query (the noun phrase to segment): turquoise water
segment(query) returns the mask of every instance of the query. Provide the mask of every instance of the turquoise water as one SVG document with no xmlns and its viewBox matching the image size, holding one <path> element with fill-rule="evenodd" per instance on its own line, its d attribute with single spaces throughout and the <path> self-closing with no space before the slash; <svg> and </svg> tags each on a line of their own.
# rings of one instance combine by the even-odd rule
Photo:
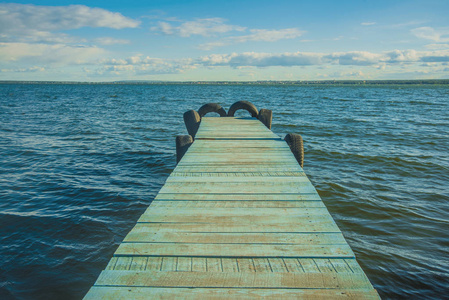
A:
<svg viewBox="0 0 449 300">
<path fill-rule="evenodd" d="M 305 142 L 305 170 L 355 253 L 359 262 L 383 298 L 441 298 L 449 294 L 449 201 L 449 86 L 224 86 L 176 85 L 0 85 L 0 299 L 79 299 L 87 292 L 121 241 L 147 207 L 175 166 L 175 135 L 186 134 L 182 118 L 183 112 L 209 102 L 219 102 L 226 110 L 237 100 L 252 101 L 258 108 L 273 109 L 273 131 L 283 137 L 287 133 L 301 133 Z"/>
</svg>

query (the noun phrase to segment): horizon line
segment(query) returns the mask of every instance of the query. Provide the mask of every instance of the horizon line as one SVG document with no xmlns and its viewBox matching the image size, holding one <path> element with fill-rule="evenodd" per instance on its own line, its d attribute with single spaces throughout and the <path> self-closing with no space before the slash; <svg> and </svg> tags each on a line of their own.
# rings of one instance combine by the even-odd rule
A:
<svg viewBox="0 0 449 300">
<path fill-rule="evenodd" d="M 351 84 L 368 84 L 372 83 L 379 84 L 384 83 L 386 84 L 391 83 L 414 84 L 449 84 L 449 79 L 378 79 L 368 80 L 360 79 L 356 80 L 352 79 L 346 79 L 338 80 L 330 79 L 324 80 L 259 80 L 245 81 L 223 80 L 190 80 L 186 81 L 166 80 L 126 80 L 104 81 L 78 81 L 70 80 L 71 81 L 60 80 L 0 80 L 0 84 L 9 84 L 13 83 L 18 84 L 336 84 L 340 83 Z"/>
</svg>

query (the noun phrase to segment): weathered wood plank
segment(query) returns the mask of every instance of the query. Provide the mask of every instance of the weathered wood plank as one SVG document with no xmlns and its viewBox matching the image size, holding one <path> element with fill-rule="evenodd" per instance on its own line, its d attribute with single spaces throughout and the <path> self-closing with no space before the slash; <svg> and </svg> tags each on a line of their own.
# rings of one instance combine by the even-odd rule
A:
<svg viewBox="0 0 449 300">
<path fill-rule="evenodd" d="M 309 179 L 305 176 L 294 176 L 274 177 L 270 177 L 248 176 L 248 177 L 230 176 L 224 177 L 220 176 L 196 177 L 176 176 L 171 176 L 167 179 L 166 183 L 177 183 L 177 182 L 189 184 L 192 183 L 220 183 L 224 182 L 228 183 L 241 182 L 248 184 L 250 186 L 253 182 L 258 183 L 264 183 L 268 182 L 271 183 L 275 183 L 279 182 L 285 184 L 289 183 L 293 184 L 300 183 L 298 184 L 306 183 L 310 183 Z"/>
<path fill-rule="evenodd" d="M 264 216 L 273 216 L 277 218 L 289 216 L 301 217 L 299 216 L 305 217 L 313 215 L 324 215 L 329 218 L 331 218 L 328 212 L 327 208 L 240 208 L 236 209 L 222 208 L 214 208 L 210 209 L 204 208 L 186 208 L 181 211 L 175 211 L 171 209 L 162 207 L 149 207 L 141 218 L 175 217 L 178 218 L 182 216 L 192 216 L 200 218 L 219 217 L 233 217 L 240 216 L 246 218 Z M 138 220 L 141 222 L 148 222 L 146 221 Z"/>
<path fill-rule="evenodd" d="M 285 272 L 302 273 L 309 271 L 324 273 L 364 273 L 358 264 L 354 264 L 356 258 L 315 258 L 311 259 L 299 258 L 289 258 L 283 257 L 282 261 L 270 259 L 267 257 L 260 257 L 240 258 L 245 260 L 245 264 L 249 265 L 249 261 L 253 264 L 255 269 L 239 267 L 239 262 L 238 258 L 221 257 L 206 257 L 206 268 L 208 272 L 212 271 L 217 272 L 255 272 Z M 162 267 L 163 256 L 114 256 L 111 260 L 106 269 L 107 270 L 114 270 L 117 260 L 121 259 L 123 261 L 132 262 L 129 264 L 123 265 L 118 265 L 116 270 L 137 270 L 160 271 Z M 205 257 L 190 257 L 176 256 L 177 260 L 176 271 L 181 271 L 188 272 L 192 271 L 192 260 L 203 265 Z M 304 262 L 304 267 L 301 265 L 300 260 Z M 353 269 L 349 267 L 349 263 L 353 265 Z"/>
<path fill-rule="evenodd" d="M 346 263 L 355 274 L 359 269 L 361 271 L 362 270 L 358 262 L 354 259 L 349 259 L 345 260 Z"/>
<path fill-rule="evenodd" d="M 288 272 L 299 273 L 304 273 L 304 270 L 299 262 L 297 258 L 284 258 L 283 260 L 288 270 Z"/>
<path fill-rule="evenodd" d="M 129 270 L 132 261 L 132 257 L 117 257 L 117 259 L 116 263 L 114 267 L 114 270 Z"/>
<path fill-rule="evenodd" d="M 176 271 L 177 269 L 177 257 L 164 256 L 162 259 L 161 271 Z M 120 255 L 117 253 L 118 249 L 114 255 Z M 124 245 L 123 243 L 120 245 Z M 159 256 L 161 256 L 160 254 Z M 120 249 L 120 246 L 119 247 Z"/>
<path fill-rule="evenodd" d="M 148 258 L 146 257 L 132 257 L 132 260 L 130 264 L 129 269 L 130 270 L 144 271 L 146 268 Z"/>
<path fill-rule="evenodd" d="M 315 259 L 301 258 L 298 260 L 305 272 L 321 272 L 314 260 Z"/>
<path fill-rule="evenodd" d="M 189 155 L 193 156 L 194 155 L 199 155 L 210 154 L 215 155 L 226 153 L 237 155 L 248 153 L 252 153 L 257 156 L 265 154 L 272 155 L 281 155 L 281 154 L 285 155 L 291 153 L 290 148 L 286 147 L 240 147 L 236 148 L 232 147 L 224 147 L 226 146 L 220 147 L 193 147 L 193 144 L 189 149 Z"/>
<path fill-rule="evenodd" d="M 235 258 L 229 258 L 221 257 L 222 266 L 223 272 L 240 272 L 238 265 L 237 259 Z"/>
<path fill-rule="evenodd" d="M 272 214 L 274 215 L 262 214 L 258 215 L 244 214 L 217 216 L 211 215 L 209 216 L 200 214 L 200 213 L 188 215 L 181 214 L 175 217 L 171 214 L 163 214 L 151 213 L 151 211 L 147 214 L 143 214 L 138 221 L 140 223 L 175 223 L 220 224 L 230 224 L 230 223 L 242 225 L 247 224 L 263 223 L 271 225 L 275 225 L 289 223 L 293 224 L 301 222 L 302 226 L 306 226 L 310 223 L 318 223 L 316 222 L 324 223 L 326 222 L 333 223 L 332 217 L 328 214 L 324 213 L 320 215 L 316 214 L 309 214 L 305 213 L 301 215 L 289 214 L 285 214 L 282 218 L 280 215 Z M 238 213 L 238 210 L 234 212 Z"/>
<path fill-rule="evenodd" d="M 372 287 L 367 278 L 361 274 L 342 274 L 336 273 L 332 274 L 318 273 L 269 273 L 247 272 L 243 273 L 213 272 L 191 272 L 188 277 L 184 272 L 132 271 L 112 271 L 108 270 L 101 273 L 95 285 L 102 286 L 130 286 L 143 287 L 147 286 L 156 287 L 196 287 L 235 288 L 239 287 L 244 288 L 307 288 L 344 289 L 348 288 L 357 289 L 370 289 Z"/>
<path fill-rule="evenodd" d="M 239 148 L 254 148 L 255 151 L 262 151 L 275 148 L 276 149 L 282 149 L 286 150 L 290 148 L 285 142 L 279 139 L 273 139 L 227 139 L 211 140 L 205 139 L 195 140 L 191 147 L 193 149 L 200 149 L 202 148 L 211 150 L 216 149 L 231 148 L 231 151 L 239 151 Z"/>
<path fill-rule="evenodd" d="M 359 266 L 357 269 L 353 270 L 349 267 L 348 263 L 346 261 L 349 259 L 335 259 L 331 258 L 329 260 L 336 271 L 336 272 L 341 273 L 348 273 L 363 272 L 361 268 Z"/>
<path fill-rule="evenodd" d="M 277 135 L 273 133 L 259 131 L 247 132 L 219 132 L 211 130 L 209 131 L 198 131 L 196 135 L 195 134 L 195 139 L 209 139 L 207 140 L 213 139 L 228 138 L 228 139 L 232 138 L 233 140 L 238 139 L 269 139 L 280 140 L 281 138 Z"/>
<path fill-rule="evenodd" d="M 181 166 L 185 166 L 190 164 L 194 164 L 198 166 L 203 165 L 221 165 L 225 164 L 236 165 L 260 165 L 261 160 L 263 160 L 263 163 L 267 165 L 271 164 L 280 165 L 286 165 L 298 163 L 294 157 L 286 157 L 276 156 L 268 157 L 270 156 L 262 157 L 259 159 L 256 157 L 234 157 L 230 156 L 213 157 L 204 155 L 202 156 L 194 157 L 186 155 L 181 162 L 177 163 Z"/>
<path fill-rule="evenodd" d="M 329 259 L 314 259 L 315 262 L 317 266 L 320 270 L 320 272 L 325 273 L 332 273 L 336 272 L 336 271 Z"/>
<path fill-rule="evenodd" d="M 277 273 L 279 272 L 283 273 L 287 273 L 288 271 L 288 270 L 282 258 L 272 257 L 267 259 L 269 260 L 268 261 L 272 271 Z"/>
<path fill-rule="evenodd" d="M 312 222 L 300 222 L 296 221 L 291 223 L 261 224 L 257 223 L 253 224 L 241 224 L 217 223 L 213 224 L 183 223 L 139 223 L 146 226 L 147 226 L 153 230 L 163 232 L 210 232 L 225 233 L 229 232 L 240 233 L 259 233 L 264 232 L 271 233 L 269 232 L 290 233 L 322 232 L 331 233 L 340 233 L 340 231 L 334 222 L 315 220 L 317 221 L 309 220 Z"/>
<path fill-rule="evenodd" d="M 297 193 L 285 194 L 275 193 L 277 194 L 269 193 L 257 193 L 247 194 L 239 193 L 241 194 L 215 193 L 159 193 L 155 198 L 155 200 L 162 201 L 185 200 L 218 201 L 317 201 L 321 201 L 321 199 L 316 191 L 312 192 L 306 193 Z"/>
<path fill-rule="evenodd" d="M 221 258 L 212 257 L 208 257 L 206 258 L 207 270 L 209 272 L 220 272 L 224 271 L 222 269 Z"/>
<path fill-rule="evenodd" d="M 267 172 L 301 172 L 303 171 L 299 164 L 291 165 L 285 165 L 279 166 L 271 164 L 271 165 L 264 164 L 252 165 L 233 165 L 232 163 L 228 165 L 201 165 L 201 168 L 200 168 L 194 164 L 190 164 L 183 166 L 178 164 L 174 171 L 177 172 L 188 172 L 211 173 L 231 173 L 240 172 L 244 173 Z"/>
<path fill-rule="evenodd" d="M 114 256 L 178 256 L 223 257 L 324 257 L 353 258 L 354 254 L 348 245 L 309 245 L 287 244 L 280 245 L 264 244 L 193 244 L 171 243 L 129 243 L 121 243 Z M 167 257 L 163 258 L 162 270 L 176 270 L 176 261 L 173 261 Z"/>
<path fill-rule="evenodd" d="M 237 257 L 236 259 L 238 266 L 239 273 L 240 272 L 254 272 L 256 271 L 255 266 L 253 262 L 252 258 Z"/>
<path fill-rule="evenodd" d="M 253 182 L 249 184 L 244 182 L 227 182 L 223 183 L 219 182 L 211 182 L 206 184 L 201 182 L 190 182 L 189 184 L 175 183 L 168 182 L 161 188 L 160 192 L 161 194 L 168 193 L 194 193 L 233 194 L 240 194 L 242 193 L 247 194 L 256 193 L 261 194 L 265 193 L 274 194 L 278 193 L 283 194 L 310 193 L 317 193 L 314 187 L 310 182 L 301 182 L 293 184 L 288 182 L 287 183 L 281 182 Z"/>
<path fill-rule="evenodd" d="M 149 227 L 145 224 L 137 224 L 125 238 L 124 242 L 175 243 L 188 243 L 229 244 L 292 244 L 315 245 L 341 244 L 345 245 L 346 241 L 341 233 L 232 233 L 234 232 L 226 233 L 180 232 L 166 232 L 154 231 L 154 228 Z"/>
<path fill-rule="evenodd" d="M 241 139 L 236 140 L 230 139 L 211 140 L 205 139 L 195 140 L 195 141 L 188 150 L 192 149 L 192 152 L 201 151 L 209 151 L 216 154 L 223 153 L 228 153 L 223 151 L 216 151 L 219 150 L 228 148 L 232 154 L 232 152 L 242 153 L 242 149 L 253 149 L 257 153 L 269 151 L 274 152 L 274 150 L 280 151 L 277 153 L 285 153 L 290 149 L 288 145 L 284 141 L 275 139 L 249 139 L 245 140 Z"/>
<path fill-rule="evenodd" d="M 166 288 L 144 287 L 124 287 L 102 286 L 93 286 L 84 299 L 86 300 L 109 299 L 117 299 L 124 300 L 133 299 L 137 300 L 156 299 L 256 299 L 262 298 L 269 299 L 350 299 L 370 300 L 379 299 L 377 292 L 373 289 L 284 289 L 280 288 L 276 289 L 228 288 Z"/>
<path fill-rule="evenodd" d="M 108 264 L 105 269 L 106 270 L 111 270 L 115 269 L 115 266 L 117 262 L 118 257 L 117 259 L 117 257 L 113 257 L 108 263 Z"/>
<path fill-rule="evenodd" d="M 174 177 L 271 177 L 280 177 L 278 178 L 287 177 L 304 177 L 306 176 L 304 172 L 297 171 L 295 172 L 287 172 L 284 171 L 280 172 L 173 172 L 169 178 Z M 198 169 L 195 170 L 198 171 Z"/>
<path fill-rule="evenodd" d="M 264 258 L 252 258 L 256 273 L 257 272 L 266 272 L 264 273 L 272 272 L 272 270 L 269 263 L 268 258 L 262 257 Z"/>
<path fill-rule="evenodd" d="M 306 175 L 296 161 L 287 144 L 255 118 L 203 118 L 196 139 L 154 200 L 122 243 L 86 298 L 178 298 L 252 298 L 265 297 L 278 299 L 300 297 L 311 299 L 327 297 L 337 298 L 378 299 L 378 295 L 371 285 L 355 259 L 352 251 Z"/>
<path fill-rule="evenodd" d="M 292 153 L 288 145 L 282 144 L 282 141 L 263 141 L 267 143 L 261 143 L 254 140 L 251 144 L 246 141 L 241 141 L 237 144 L 232 142 L 229 140 L 217 140 L 212 143 L 205 143 L 205 140 L 198 140 L 190 146 L 189 151 L 189 155 L 196 155 L 205 154 L 205 153 L 214 155 L 225 154 L 232 154 L 236 155 L 248 153 L 253 153 L 257 155 L 266 154 L 285 154 Z M 217 142 L 221 142 L 221 145 L 214 144 Z M 196 142 L 203 144 L 200 145 L 195 145 Z"/>
<path fill-rule="evenodd" d="M 233 120 L 230 122 L 220 122 L 220 124 L 215 123 L 215 124 L 208 122 L 207 121 L 201 124 L 200 130 L 203 131 L 211 130 L 214 131 L 221 129 L 223 131 L 237 131 L 242 128 L 246 129 L 250 131 L 254 131 L 271 132 L 271 130 L 270 130 L 261 124 L 257 124 L 257 120 L 256 122 L 240 122 L 237 120 Z M 236 124 L 238 124 L 238 128 L 236 128 Z"/>
<path fill-rule="evenodd" d="M 159 271 L 162 269 L 163 257 L 153 257 L 149 256 L 151 257 L 147 257 L 147 261 L 146 270 L 149 271 Z"/>
<path fill-rule="evenodd" d="M 192 257 L 178 257 L 177 267 L 177 271 L 187 272 L 191 272 L 192 270 Z"/>
<path fill-rule="evenodd" d="M 214 207 L 218 208 L 222 207 L 231 208 L 268 208 L 272 207 L 285 208 L 306 208 L 321 207 L 325 207 L 322 201 L 317 200 L 313 201 L 269 201 L 203 201 L 175 200 L 177 201 L 169 200 L 156 200 L 151 203 L 151 207 L 181 208 L 189 207 L 204 208 L 210 208 Z"/>
<path fill-rule="evenodd" d="M 207 262 L 206 257 L 192 257 L 192 271 L 195 272 L 207 272 Z"/>
</svg>

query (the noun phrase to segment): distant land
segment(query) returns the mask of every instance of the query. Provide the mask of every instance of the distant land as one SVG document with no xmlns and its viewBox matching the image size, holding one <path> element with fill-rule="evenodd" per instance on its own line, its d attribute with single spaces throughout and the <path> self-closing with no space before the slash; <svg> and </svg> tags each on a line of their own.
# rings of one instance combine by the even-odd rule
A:
<svg viewBox="0 0 449 300">
<path fill-rule="evenodd" d="M 92 85 L 173 85 L 299 85 L 297 86 L 306 85 L 449 85 L 449 79 L 424 79 L 422 80 L 327 80 L 305 81 L 284 81 L 280 80 L 260 81 L 152 81 L 138 80 L 103 82 L 88 82 L 66 81 L 8 81 L 6 80 L 0 81 L 0 84 L 69 84 Z"/>
</svg>

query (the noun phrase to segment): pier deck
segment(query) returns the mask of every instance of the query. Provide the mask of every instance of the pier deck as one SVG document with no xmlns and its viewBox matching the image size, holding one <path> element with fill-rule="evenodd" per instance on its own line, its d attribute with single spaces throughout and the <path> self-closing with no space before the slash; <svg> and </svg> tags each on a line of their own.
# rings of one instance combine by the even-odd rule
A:
<svg viewBox="0 0 449 300">
<path fill-rule="evenodd" d="M 255 118 L 203 118 L 194 142 L 168 179 L 154 200 L 118 248 L 113 257 L 84 299 L 211 298 L 297 298 L 316 299 L 325 297 L 334 298 L 379 299 L 378 295 L 355 259 L 354 254 L 311 183 L 299 165 L 286 142 L 273 133 Z"/>
</svg>

